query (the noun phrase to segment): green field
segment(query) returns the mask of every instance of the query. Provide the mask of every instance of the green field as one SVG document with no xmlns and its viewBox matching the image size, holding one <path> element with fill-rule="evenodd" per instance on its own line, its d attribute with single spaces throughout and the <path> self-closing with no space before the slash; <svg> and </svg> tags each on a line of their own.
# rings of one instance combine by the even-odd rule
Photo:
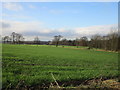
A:
<svg viewBox="0 0 120 90">
<path fill-rule="evenodd" d="M 2 73 L 3 77 L 2 80 L 3 84 L 3 88 L 11 88 L 23 86 L 34 86 L 39 85 L 44 87 L 45 86 L 49 85 L 52 81 L 53 84 L 55 81 L 52 76 L 52 74 L 57 81 L 57 82 L 63 86 L 68 86 L 63 82 L 76 81 L 81 81 L 94 78 L 106 77 L 107 78 L 114 77 L 118 76 L 118 53 L 112 52 L 97 51 L 93 50 L 81 49 L 76 49 L 75 47 L 69 48 L 68 47 L 66 48 L 51 46 L 43 45 L 12 45 L 3 44 L 2 49 L 3 50 L 2 53 Z M 70 84 L 74 86 L 74 83 L 72 83 Z M 84 47 L 80 47 L 78 48 L 82 48 Z"/>
</svg>

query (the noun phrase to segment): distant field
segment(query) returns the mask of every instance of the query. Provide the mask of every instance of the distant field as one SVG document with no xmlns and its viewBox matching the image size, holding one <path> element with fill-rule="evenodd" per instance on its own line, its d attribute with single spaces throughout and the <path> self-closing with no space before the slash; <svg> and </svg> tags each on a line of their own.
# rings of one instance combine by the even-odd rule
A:
<svg viewBox="0 0 120 90">
<path fill-rule="evenodd" d="M 52 46 L 40 45 L 7 45 L 3 44 L 2 48 L 3 48 L 2 66 L 3 72 L 3 79 L 2 77 L 3 83 L 3 88 L 18 87 L 23 85 L 24 86 L 34 86 L 36 85 L 45 86 L 52 82 L 56 82 L 55 81 L 52 76 L 52 74 L 57 81 L 58 82 L 62 82 L 63 86 L 65 86 L 64 82 L 71 81 L 80 81 L 100 77 L 114 77 L 118 76 L 118 70 L 117 72 L 118 66 L 118 54 L 113 52 L 108 52 L 91 50 L 83 49 L 76 49 L 73 47 L 65 46 L 65 48 Z M 83 47 L 78 47 L 81 48 L 85 48 Z M 72 82 L 71 85 L 73 84 Z"/>
</svg>

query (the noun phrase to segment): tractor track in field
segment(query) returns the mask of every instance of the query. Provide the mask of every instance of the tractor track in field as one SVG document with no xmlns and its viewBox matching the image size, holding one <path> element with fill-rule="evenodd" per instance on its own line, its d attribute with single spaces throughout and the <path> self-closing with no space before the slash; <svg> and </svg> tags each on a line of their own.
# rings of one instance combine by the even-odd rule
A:
<svg viewBox="0 0 120 90">
<path fill-rule="evenodd" d="M 57 65 L 45 64 L 28 64 L 20 63 L 22 64 L 15 63 L 15 65 L 30 66 L 55 66 L 59 68 L 59 66 L 62 67 L 62 66 L 67 67 L 81 67 L 81 65 Z M 78 70 L 109 70 L 107 69 L 96 69 L 88 68 L 90 69 L 84 68 L 85 69 L 82 68 Z M 117 69 L 109 69 L 112 70 L 119 70 Z"/>
</svg>

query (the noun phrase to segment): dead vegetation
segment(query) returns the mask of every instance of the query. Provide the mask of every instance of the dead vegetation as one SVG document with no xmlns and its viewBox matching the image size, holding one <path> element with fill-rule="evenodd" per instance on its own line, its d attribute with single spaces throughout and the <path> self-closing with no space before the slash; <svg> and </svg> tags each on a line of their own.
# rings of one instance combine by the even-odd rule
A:
<svg viewBox="0 0 120 90">
<path fill-rule="evenodd" d="M 75 81 L 61 82 L 57 82 L 52 73 L 52 76 L 54 79 L 56 81 L 49 84 L 45 84 L 41 86 L 41 85 L 32 86 L 20 85 L 22 83 L 20 82 L 24 83 L 22 82 L 24 81 L 19 82 L 17 86 L 13 89 L 12 90 L 72 90 L 70 89 L 75 90 L 120 90 L 120 81 L 119 83 L 118 79 L 108 79 L 102 78 L 102 77 L 98 79 L 94 79 L 82 81 Z M 12 89 L 10 88 L 5 89 L 7 90 L 11 90 Z"/>
</svg>

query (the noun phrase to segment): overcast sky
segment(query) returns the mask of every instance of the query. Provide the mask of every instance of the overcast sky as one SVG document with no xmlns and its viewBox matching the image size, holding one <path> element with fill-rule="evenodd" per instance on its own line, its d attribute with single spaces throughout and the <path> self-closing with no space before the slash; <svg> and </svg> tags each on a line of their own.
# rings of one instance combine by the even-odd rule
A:
<svg viewBox="0 0 120 90">
<path fill-rule="evenodd" d="M 65 37 L 63 38 L 71 39 L 80 38 L 78 37 L 86 36 L 90 37 L 91 35 L 98 34 L 103 35 L 108 34 L 111 30 L 112 27 L 117 27 L 118 17 L 118 3 L 116 2 L 70 2 L 55 2 L 57 3 L 51 2 L 18 2 L 14 3 L 4 2 L 5 3 L 0 3 L 2 7 L 2 19 L 0 22 L 2 25 L 3 36 L 8 35 L 9 35 L 13 32 L 20 33 L 24 35 L 27 41 L 28 40 L 34 40 L 32 39 L 36 36 L 39 36 L 40 40 L 50 40 L 56 35 L 61 35 Z"/>
</svg>

